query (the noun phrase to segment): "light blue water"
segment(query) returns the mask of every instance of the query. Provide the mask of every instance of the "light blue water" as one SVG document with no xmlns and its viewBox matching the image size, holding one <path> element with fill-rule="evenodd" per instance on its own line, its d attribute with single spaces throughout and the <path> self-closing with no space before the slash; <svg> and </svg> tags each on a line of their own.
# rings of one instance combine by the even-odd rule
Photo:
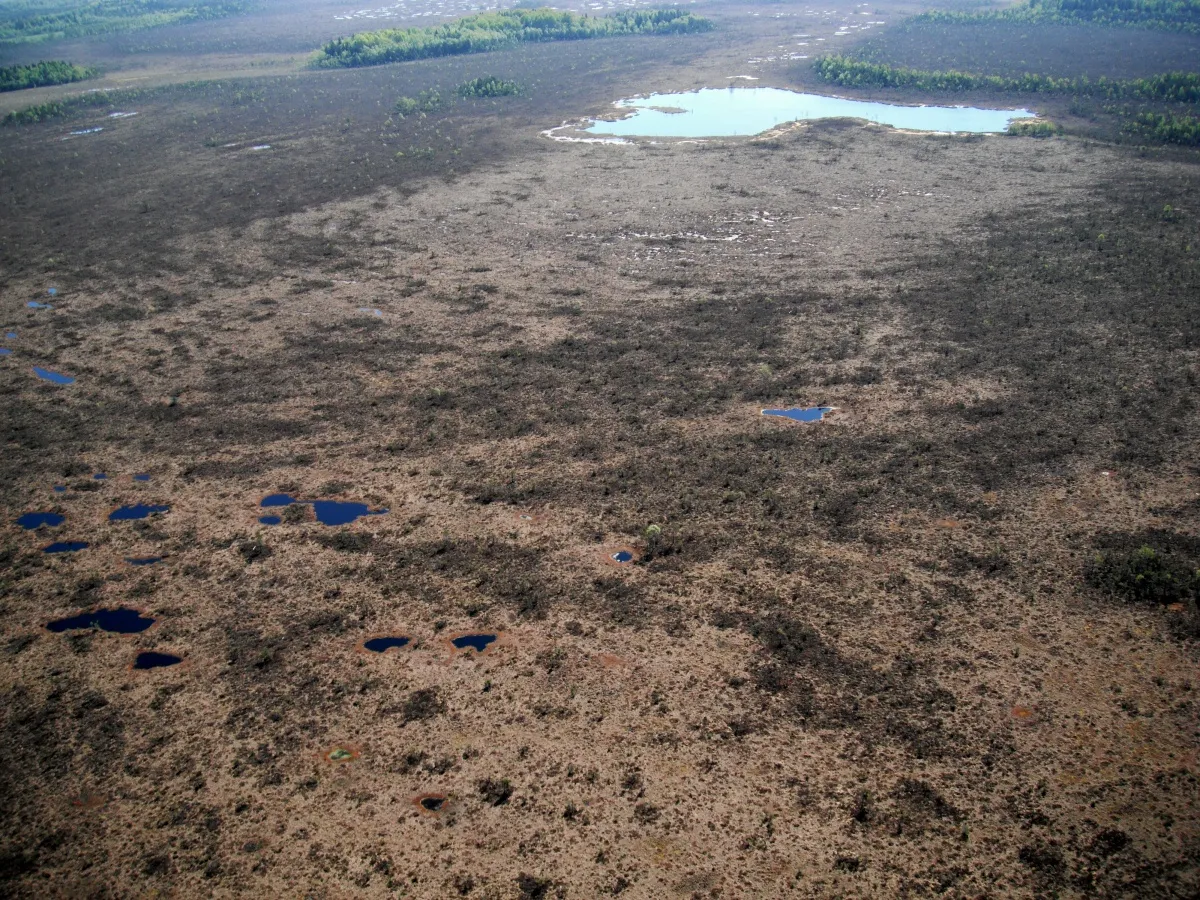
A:
<svg viewBox="0 0 1200 900">
<path fill-rule="evenodd" d="M 73 384 L 76 378 L 35 366 L 33 369 L 34 374 L 41 379 L 57 384 L 64 385 Z"/>
<path fill-rule="evenodd" d="M 1003 132 L 1013 119 L 1032 118 L 1036 114 L 1026 109 L 1008 110 L 961 107 L 907 106 L 845 99 L 772 88 L 711 89 L 622 100 L 616 106 L 637 111 L 621 121 L 596 121 L 583 130 L 593 134 L 621 136 L 676 137 L 696 138 L 760 134 L 784 122 L 839 117 L 858 118 L 907 130 L 935 132 L 963 132 L 980 133 Z M 667 112 L 649 107 L 680 109 L 684 112 Z"/>
<path fill-rule="evenodd" d="M 13 340 L 18 338 L 18 334 L 15 332 L 7 332 L 4 337 L 9 340 Z"/>
<path fill-rule="evenodd" d="M 54 308 L 52 305 L 39 302 L 40 301 L 30 301 L 26 304 L 28 308 L 35 309 L 42 309 L 53 310 Z"/>
<path fill-rule="evenodd" d="M 821 421 L 826 413 L 830 412 L 832 408 L 824 407 L 809 408 L 763 409 L 760 413 L 765 416 L 780 417 L 800 422 L 816 422 Z"/>
</svg>

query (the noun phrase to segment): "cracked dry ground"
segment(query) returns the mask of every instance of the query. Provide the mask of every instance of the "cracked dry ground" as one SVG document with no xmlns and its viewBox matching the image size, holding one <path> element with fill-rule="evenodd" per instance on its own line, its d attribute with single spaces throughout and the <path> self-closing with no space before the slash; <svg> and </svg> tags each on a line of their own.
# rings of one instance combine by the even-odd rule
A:
<svg viewBox="0 0 1200 900">
<path fill-rule="evenodd" d="M 232 896 L 258 892 L 319 897 L 1193 896 L 1198 889 L 1194 611 L 1124 604 L 1088 586 L 1084 572 L 1096 548 L 1159 541 L 1196 553 L 1196 199 L 1195 167 L 1081 142 L 915 136 L 835 122 L 746 143 L 568 146 L 530 138 L 522 156 L 451 179 L 179 239 L 162 270 L 67 278 L 55 314 L 18 321 L 31 353 L 79 378 L 65 390 L 5 369 L 5 512 L 54 507 L 69 517 L 57 533 L 92 545 L 74 557 L 42 558 L 43 534 L 5 533 L 3 789 L 7 889 L 30 896 Z M 257 525 L 259 498 L 276 491 L 365 502 L 390 512 L 332 529 L 295 514 L 273 529 Z M 141 635 L 50 635 L 44 622 L 92 606 L 124 604 L 154 614 L 159 624 Z M 836 406 L 817 426 L 763 419 L 764 405 Z M 183 654 L 185 666 L 142 673 L 126 668 L 138 648 Z M 107 523 L 110 508 L 138 500 L 172 507 L 145 523 Z M 499 632 L 485 654 L 452 650 L 449 635 Z M 364 638 L 405 633 L 414 643 L 380 656 L 360 650 Z M 42 280 L 9 277 L 6 297 L 34 296 Z M 166 561 L 134 572 L 121 560 L 154 552 Z M 621 546 L 637 553 L 624 567 L 609 558 Z M 413 800 L 446 796 L 436 811 Z"/>
</svg>

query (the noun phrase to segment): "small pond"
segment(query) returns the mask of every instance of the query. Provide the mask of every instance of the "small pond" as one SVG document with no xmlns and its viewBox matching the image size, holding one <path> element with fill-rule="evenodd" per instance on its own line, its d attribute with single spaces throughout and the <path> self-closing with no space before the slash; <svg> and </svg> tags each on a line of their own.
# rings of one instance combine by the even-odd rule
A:
<svg viewBox="0 0 1200 900">
<path fill-rule="evenodd" d="M 17 339 L 18 336 L 16 332 L 8 332 L 4 335 L 6 339 L 11 340 Z"/>
<path fill-rule="evenodd" d="M 260 506 L 265 508 L 282 507 L 288 506 L 294 503 L 299 503 L 300 501 L 285 493 L 269 494 L 260 501 Z"/>
<path fill-rule="evenodd" d="M 15 520 L 17 525 L 27 530 L 31 530 L 36 529 L 44 525 L 50 527 L 55 527 L 61 524 L 66 518 L 59 514 L 51 512 L 29 512 L 20 516 Z"/>
<path fill-rule="evenodd" d="M 370 510 L 367 504 L 343 501 L 321 500 L 310 501 L 316 517 L 319 522 L 328 526 L 337 526 L 351 523 L 360 517 L 385 514 L 389 510 L 383 509 L 374 511 Z"/>
<path fill-rule="evenodd" d="M 66 375 L 50 370 L 34 366 L 33 371 L 38 378 L 57 384 L 64 385 L 68 385 L 75 382 L 75 378 L 71 376 Z"/>
<path fill-rule="evenodd" d="M 424 796 L 419 801 L 420 806 L 428 811 L 435 812 L 441 810 L 448 800 L 445 796 Z"/>
<path fill-rule="evenodd" d="M 410 638 L 403 636 L 385 636 L 370 639 L 364 642 L 363 646 L 366 650 L 377 653 L 383 653 L 389 650 L 402 648 L 406 646 L 410 643 Z"/>
<path fill-rule="evenodd" d="M 152 556 L 154 557 L 125 558 L 126 563 L 138 567 L 152 565 L 162 561 L 163 558 L 158 556 Z"/>
<path fill-rule="evenodd" d="M 145 670 L 171 666 L 182 662 L 182 657 L 176 655 L 151 651 L 145 651 L 138 654 L 133 665 L 134 670 Z"/>
<path fill-rule="evenodd" d="M 832 411 L 832 407 L 814 407 L 810 408 L 764 409 L 760 412 L 764 416 L 787 418 L 789 420 L 808 423 L 821 421 L 826 414 Z"/>
<path fill-rule="evenodd" d="M 6 356 L 12 353 L 11 349 L 7 348 L 0 348 L 0 356 Z"/>
<path fill-rule="evenodd" d="M 26 305 L 28 308 L 37 309 L 53 310 L 55 308 L 51 305 L 37 301 L 29 301 Z"/>
<path fill-rule="evenodd" d="M 619 101 L 614 106 L 633 114 L 616 121 L 594 121 L 582 130 L 596 135 L 693 138 L 756 135 L 786 122 L 841 117 L 857 118 L 912 131 L 990 133 L 1003 132 L 1012 120 L 1036 117 L 1030 110 L 984 109 L 969 107 L 908 106 L 846 99 L 771 88 L 701 89 L 685 93 L 659 94 Z"/>
<path fill-rule="evenodd" d="M 154 624 L 154 618 L 144 617 L 136 610 L 123 607 L 113 609 L 104 608 L 49 622 L 46 629 L 56 633 L 72 630 L 98 628 L 105 631 L 125 634 L 138 633 L 144 631 Z"/>
<path fill-rule="evenodd" d="M 108 476 L 104 473 L 96 473 L 92 476 L 94 480 L 106 480 Z"/>
<path fill-rule="evenodd" d="M 265 515 L 258 518 L 258 522 L 263 525 L 270 526 L 276 526 L 282 523 L 282 517 L 275 515 Z"/>
<path fill-rule="evenodd" d="M 465 649 L 469 648 L 482 653 L 488 646 L 496 641 L 499 635 L 494 634 L 467 634 L 452 639 L 451 643 L 457 649 Z"/>
<path fill-rule="evenodd" d="M 48 554 L 73 553 L 85 549 L 89 546 L 87 542 L 69 541 L 55 542 L 43 548 L 42 552 Z"/>
<path fill-rule="evenodd" d="M 620 564 L 625 564 L 631 562 L 634 558 L 632 553 L 626 550 L 622 550 L 611 554 L 611 559 Z"/>
<path fill-rule="evenodd" d="M 136 482 L 149 482 L 151 479 L 151 475 L 144 473 L 133 474 L 133 480 Z"/>
<path fill-rule="evenodd" d="M 171 508 L 167 505 L 151 505 L 138 504 L 119 507 L 108 515 L 109 521 L 118 521 L 144 519 L 153 514 L 167 513 Z"/>
</svg>

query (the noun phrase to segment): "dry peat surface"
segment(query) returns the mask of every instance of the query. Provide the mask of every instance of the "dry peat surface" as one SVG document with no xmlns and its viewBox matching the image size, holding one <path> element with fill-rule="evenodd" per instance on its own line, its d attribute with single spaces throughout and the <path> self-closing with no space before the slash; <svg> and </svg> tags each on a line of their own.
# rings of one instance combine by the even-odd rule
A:
<svg viewBox="0 0 1200 900">
<path fill-rule="evenodd" d="M 1200 890 L 1196 569 L 1200 564 L 1200 173 L 1195 152 L 1073 135 L 1048 138 L 903 133 L 853 120 L 819 120 L 744 140 L 556 142 L 541 132 L 641 91 L 749 84 L 819 89 L 801 56 L 861 40 L 844 22 L 898 23 L 915 5 L 817 8 L 780 3 L 694 5 L 718 25 L 711 33 L 534 44 L 484 55 L 158 88 L 125 104 L 0 131 L 0 686 L 0 894 L 17 897 L 1195 897 Z M 458 100 L 455 85 L 487 74 L 521 83 L 518 96 Z M 284 42 L 384 25 L 326 18 L 327 29 L 292 24 Z M 395 116 L 394 102 L 428 90 L 445 99 L 423 115 Z M 760 414 L 789 407 L 831 409 L 813 423 Z"/>
</svg>

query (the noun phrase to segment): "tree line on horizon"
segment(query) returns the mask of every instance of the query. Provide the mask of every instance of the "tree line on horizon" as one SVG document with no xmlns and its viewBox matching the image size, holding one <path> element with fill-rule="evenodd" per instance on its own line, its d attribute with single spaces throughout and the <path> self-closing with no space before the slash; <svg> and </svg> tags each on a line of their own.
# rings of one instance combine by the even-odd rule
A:
<svg viewBox="0 0 1200 900">
<path fill-rule="evenodd" d="M 31 64 L 0 67 L 0 92 L 7 92 L 32 88 L 77 82 L 95 77 L 99 73 L 95 68 L 85 67 L 62 61 L 40 61 Z"/>
</svg>

